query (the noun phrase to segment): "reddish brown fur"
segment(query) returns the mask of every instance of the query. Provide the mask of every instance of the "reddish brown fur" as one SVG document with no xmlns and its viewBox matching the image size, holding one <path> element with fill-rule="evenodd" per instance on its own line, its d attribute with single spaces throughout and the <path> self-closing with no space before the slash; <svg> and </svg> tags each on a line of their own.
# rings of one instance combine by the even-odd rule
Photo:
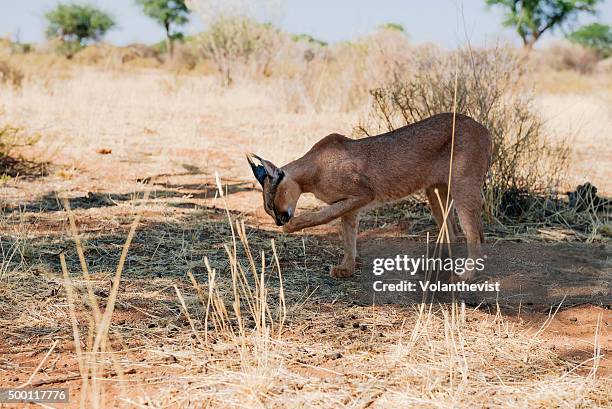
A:
<svg viewBox="0 0 612 409">
<path fill-rule="evenodd" d="M 283 177 L 276 188 L 272 207 L 281 212 L 288 212 L 289 217 L 293 216 L 298 199 L 302 193 L 309 192 L 329 205 L 321 210 L 293 217 L 284 224 L 284 231 L 293 232 L 341 218 L 345 255 L 341 264 L 332 268 L 331 275 L 335 277 L 346 277 L 352 275 L 355 265 L 358 219 L 360 210 L 403 198 L 421 189 L 425 189 L 434 216 L 439 226 L 443 223 L 443 213 L 438 196 L 442 199 L 442 207 L 445 207 L 451 151 L 453 113 L 443 113 L 385 134 L 355 140 L 336 134 L 328 135 L 316 144 L 302 157 L 282 167 Z M 450 193 L 468 244 L 479 246 L 484 241 L 481 217 L 482 200 L 481 189 L 491 156 L 491 138 L 486 128 L 468 116 L 456 114 L 455 139 Z M 448 217 L 449 236 L 452 242 L 457 231 L 455 223 Z M 264 161 L 268 175 L 279 170 L 269 162 Z M 264 183 L 264 200 L 266 200 L 266 187 L 271 183 Z M 440 195 L 434 194 L 437 188 Z"/>
</svg>

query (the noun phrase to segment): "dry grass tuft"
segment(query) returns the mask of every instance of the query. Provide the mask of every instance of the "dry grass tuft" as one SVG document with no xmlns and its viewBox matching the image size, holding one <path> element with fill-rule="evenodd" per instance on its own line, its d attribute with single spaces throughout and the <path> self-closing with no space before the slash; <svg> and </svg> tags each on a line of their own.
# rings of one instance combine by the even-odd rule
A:
<svg viewBox="0 0 612 409">
<path fill-rule="evenodd" d="M 17 127 L 9 125 L 0 126 L 0 183 L 11 177 L 24 176 L 42 176 L 47 174 L 48 163 L 38 163 L 34 161 L 26 159 L 18 155 L 15 151 L 20 148 L 34 145 L 40 138 L 39 134 L 29 134 L 21 127 Z"/>
</svg>

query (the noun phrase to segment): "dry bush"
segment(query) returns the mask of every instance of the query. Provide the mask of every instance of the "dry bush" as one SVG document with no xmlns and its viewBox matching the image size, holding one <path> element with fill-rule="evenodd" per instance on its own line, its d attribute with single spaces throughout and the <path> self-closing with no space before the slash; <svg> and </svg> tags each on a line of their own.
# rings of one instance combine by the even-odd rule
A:
<svg viewBox="0 0 612 409">
<path fill-rule="evenodd" d="M 457 112 L 469 115 L 489 129 L 493 142 L 492 164 L 486 180 L 486 198 L 487 214 L 497 218 L 504 216 L 525 216 L 514 207 L 524 208 L 522 201 L 533 193 L 540 193 L 556 189 L 567 166 L 567 147 L 562 143 L 554 144 L 542 133 L 542 122 L 533 105 L 530 97 L 516 85 L 521 83 L 524 72 L 524 61 L 511 50 L 499 48 L 491 50 L 461 50 L 451 53 L 433 49 L 414 54 L 408 68 L 400 66 L 394 80 L 382 87 L 372 90 L 372 109 L 369 115 L 356 129 L 357 135 L 369 135 L 392 130 L 424 119 L 439 112 L 452 112 L 455 89 L 455 73 L 457 73 Z"/>
<path fill-rule="evenodd" d="M 12 42 L 7 39 L 0 39 L 0 84 L 7 84 L 17 88 L 21 87 L 24 76 L 23 72 L 14 65 L 10 60 L 10 58 L 13 53 L 14 47 Z"/>
<path fill-rule="evenodd" d="M 199 57 L 198 46 L 193 44 L 192 42 L 175 42 L 174 49 L 174 53 L 172 57 L 167 59 L 165 63 L 168 68 L 175 71 L 189 71 L 194 69 L 197 65 L 199 61 Z"/>
<path fill-rule="evenodd" d="M 608 74 L 612 74 L 612 57 L 609 57 L 605 59 L 598 62 L 595 68 L 595 71 L 599 73 Z"/>
<path fill-rule="evenodd" d="M 0 127 L 0 182 L 4 180 L 8 177 L 14 177 L 22 175 L 42 175 L 46 173 L 47 163 L 38 163 L 27 160 L 21 157 L 15 152 L 16 148 L 34 145 L 40 138 L 40 134 L 31 134 L 26 132 L 23 127 L 8 125 L 4 125 Z"/>
<path fill-rule="evenodd" d="M 595 69 L 600 59 L 595 51 L 586 48 L 574 43 L 566 42 L 557 42 L 542 51 L 540 57 L 545 64 L 556 70 L 570 70 L 577 71 L 581 73 L 592 73 Z"/>
<path fill-rule="evenodd" d="M 17 88 L 21 87 L 24 75 L 21 71 L 6 60 L 0 60 L 0 84 L 7 84 L 13 86 Z"/>
<path fill-rule="evenodd" d="M 58 71 L 64 71 L 71 68 L 72 62 L 63 57 L 56 54 L 53 50 L 54 44 L 51 42 L 36 45 L 27 53 L 18 52 L 14 51 L 15 45 L 13 44 L 9 50 L 0 48 L 0 59 L 8 62 L 11 66 L 16 67 L 23 75 L 22 84 L 32 81 L 38 81 L 48 76 L 55 76 Z"/>
<path fill-rule="evenodd" d="M 211 60 L 214 64 L 224 85 L 232 84 L 236 76 L 270 76 L 269 67 L 274 54 L 289 39 L 287 35 L 267 24 L 261 24 L 247 17 L 219 17 L 211 25 L 209 29 L 196 39 L 203 58 Z"/>
<path fill-rule="evenodd" d="M 113 59 L 114 49 L 115 47 L 105 44 L 94 44 L 84 48 L 75 54 L 72 58 L 76 63 L 83 64 L 89 64 L 93 65 L 100 64 L 108 64 Z"/>
<path fill-rule="evenodd" d="M 119 47 L 108 44 L 95 44 L 86 47 L 77 53 L 72 59 L 75 63 L 89 65 L 103 65 L 106 67 L 112 67 L 116 68 L 129 63 L 146 61 L 151 63 L 141 64 L 147 66 L 157 66 L 161 65 L 161 60 L 159 54 L 151 47 L 140 44 L 135 44 L 123 47 Z"/>
<path fill-rule="evenodd" d="M 382 28 L 370 35 L 353 42 L 345 42 L 329 46 L 308 36 L 292 36 L 268 24 L 259 23 L 242 10 L 234 13 L 225 10 L 226 14 L 206 13 L 202 18 L 210 22 L 208 30 L 197 37 L 194 42 L 204 65 L 212 64 L 223 85 L 229 85 L 239 80 L 264 81 L 273 77 L 283 99 L 289 112 L 351 111 L 362 107 L 370 89 L 383 83 L 389 78 L 395 66 L 404 62 L 412 50 L 404 34 L 395 30 Z"/>
<path fill-rule="evenodd" d="M 290 111 L 319 111 L 347 112 L 362 108 L 368 99 L 370 89 L 380 86 L 392 78 L 396 68 L 405 64 L 410 53 L 414 51 L 402 33 L 386 29 L 380 29 L 372 34 L 362 38 L 355 42 L 346 42 L 324 47 L 311 45 L 303 52 L 301 60 L 294 59 L 299 67 L 293 75 L 288 77 L 283 90 L 285 95 L 293 98 L 293 103 L 287 105 Z M 285 59 L 280 61 L 278 65 L 285 65 Z"/>
</svg>

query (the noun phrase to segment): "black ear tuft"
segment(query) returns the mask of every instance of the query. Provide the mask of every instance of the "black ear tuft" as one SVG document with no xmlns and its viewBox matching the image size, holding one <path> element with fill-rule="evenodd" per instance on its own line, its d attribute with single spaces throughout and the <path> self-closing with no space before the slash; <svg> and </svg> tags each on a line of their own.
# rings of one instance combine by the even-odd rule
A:
<svg viewBox="0 0 612 409">
<path fill-rule="evenodd" d="M 269 177 L 272 182 L 279 182 L 282 178 L 283 174 L 282 170 L 271 162 L 260 157 L 256 155 L 251 155 L 259 161 L 264 168 L 267 177 Z"/>
<path fill-rule="evenodd" d="M 255 176 L 258 181 L 262 186 L 263 187 L 264 180 L 266 177 L 266 173 L 264 167 L 260 165 L 253 167 L 253 172 Z"/>
<path fill-rule="evenodd" d="M 258 181 L 262 186 L 263 188 L 264 181 L 267 175 L 265 168 L 261 165 L 256 165 L 251 158 L 251 156 L 247 154 L 247 159 L 251 167 L 252 171 L 254 175 Z"/>
</svg>

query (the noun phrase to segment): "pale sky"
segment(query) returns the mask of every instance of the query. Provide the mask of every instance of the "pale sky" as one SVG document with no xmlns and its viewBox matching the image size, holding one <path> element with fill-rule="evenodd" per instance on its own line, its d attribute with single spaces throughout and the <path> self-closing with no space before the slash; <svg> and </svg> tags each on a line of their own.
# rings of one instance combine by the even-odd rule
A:
<svg viewBox="0 0 612 409">
<path fill-rule="evenodd" d="M 354 39 L 370 32 L 383 23 L 392 22 L 402 24 L 413 42 L 432 42 L 447 47 L 454 47 L 465 42 L 467 36 L 472 44 L 479 46 L 495 43 L 498 39 L 519 43 L 518 36 L 511 30 L 501 26 L 502 17 L 499 10 L 486 8 L 484 0 L 430 0 L 426 1 L 408 0 L 277 0 L 278 5 L 268 19 L 285 30 L 294 33 L 306 33 L 324 41 L 331 42 Z M 105 41 L 120 45 L 136 42 L 153 43 L 163 39 L 163 29 L 143 14 L 133 0 L 0 0 L 0 36 L 8 35 L 23 42 L 39 42 L 44 40 L 45 21 L 44 14 L 59 3 L 73 2 L 83 4 L 93 4 L 112 15 L 118 25 L 105 36 Z M 606 0 L 599 5 L 599 15 L 582 17 L 576 26 L 596 21 L 612 24 L 612 0 Z M 192 15 L 192 20 L 185 31 L 191 33 L 201 31 L 205 25 L 196 15 Z M 558 32 L 553 35 L 547 34 L 542 42 L 562 37 L 562 33 Z M 259 0 L 249 0 L 253 3 Z"/>
</svg>

